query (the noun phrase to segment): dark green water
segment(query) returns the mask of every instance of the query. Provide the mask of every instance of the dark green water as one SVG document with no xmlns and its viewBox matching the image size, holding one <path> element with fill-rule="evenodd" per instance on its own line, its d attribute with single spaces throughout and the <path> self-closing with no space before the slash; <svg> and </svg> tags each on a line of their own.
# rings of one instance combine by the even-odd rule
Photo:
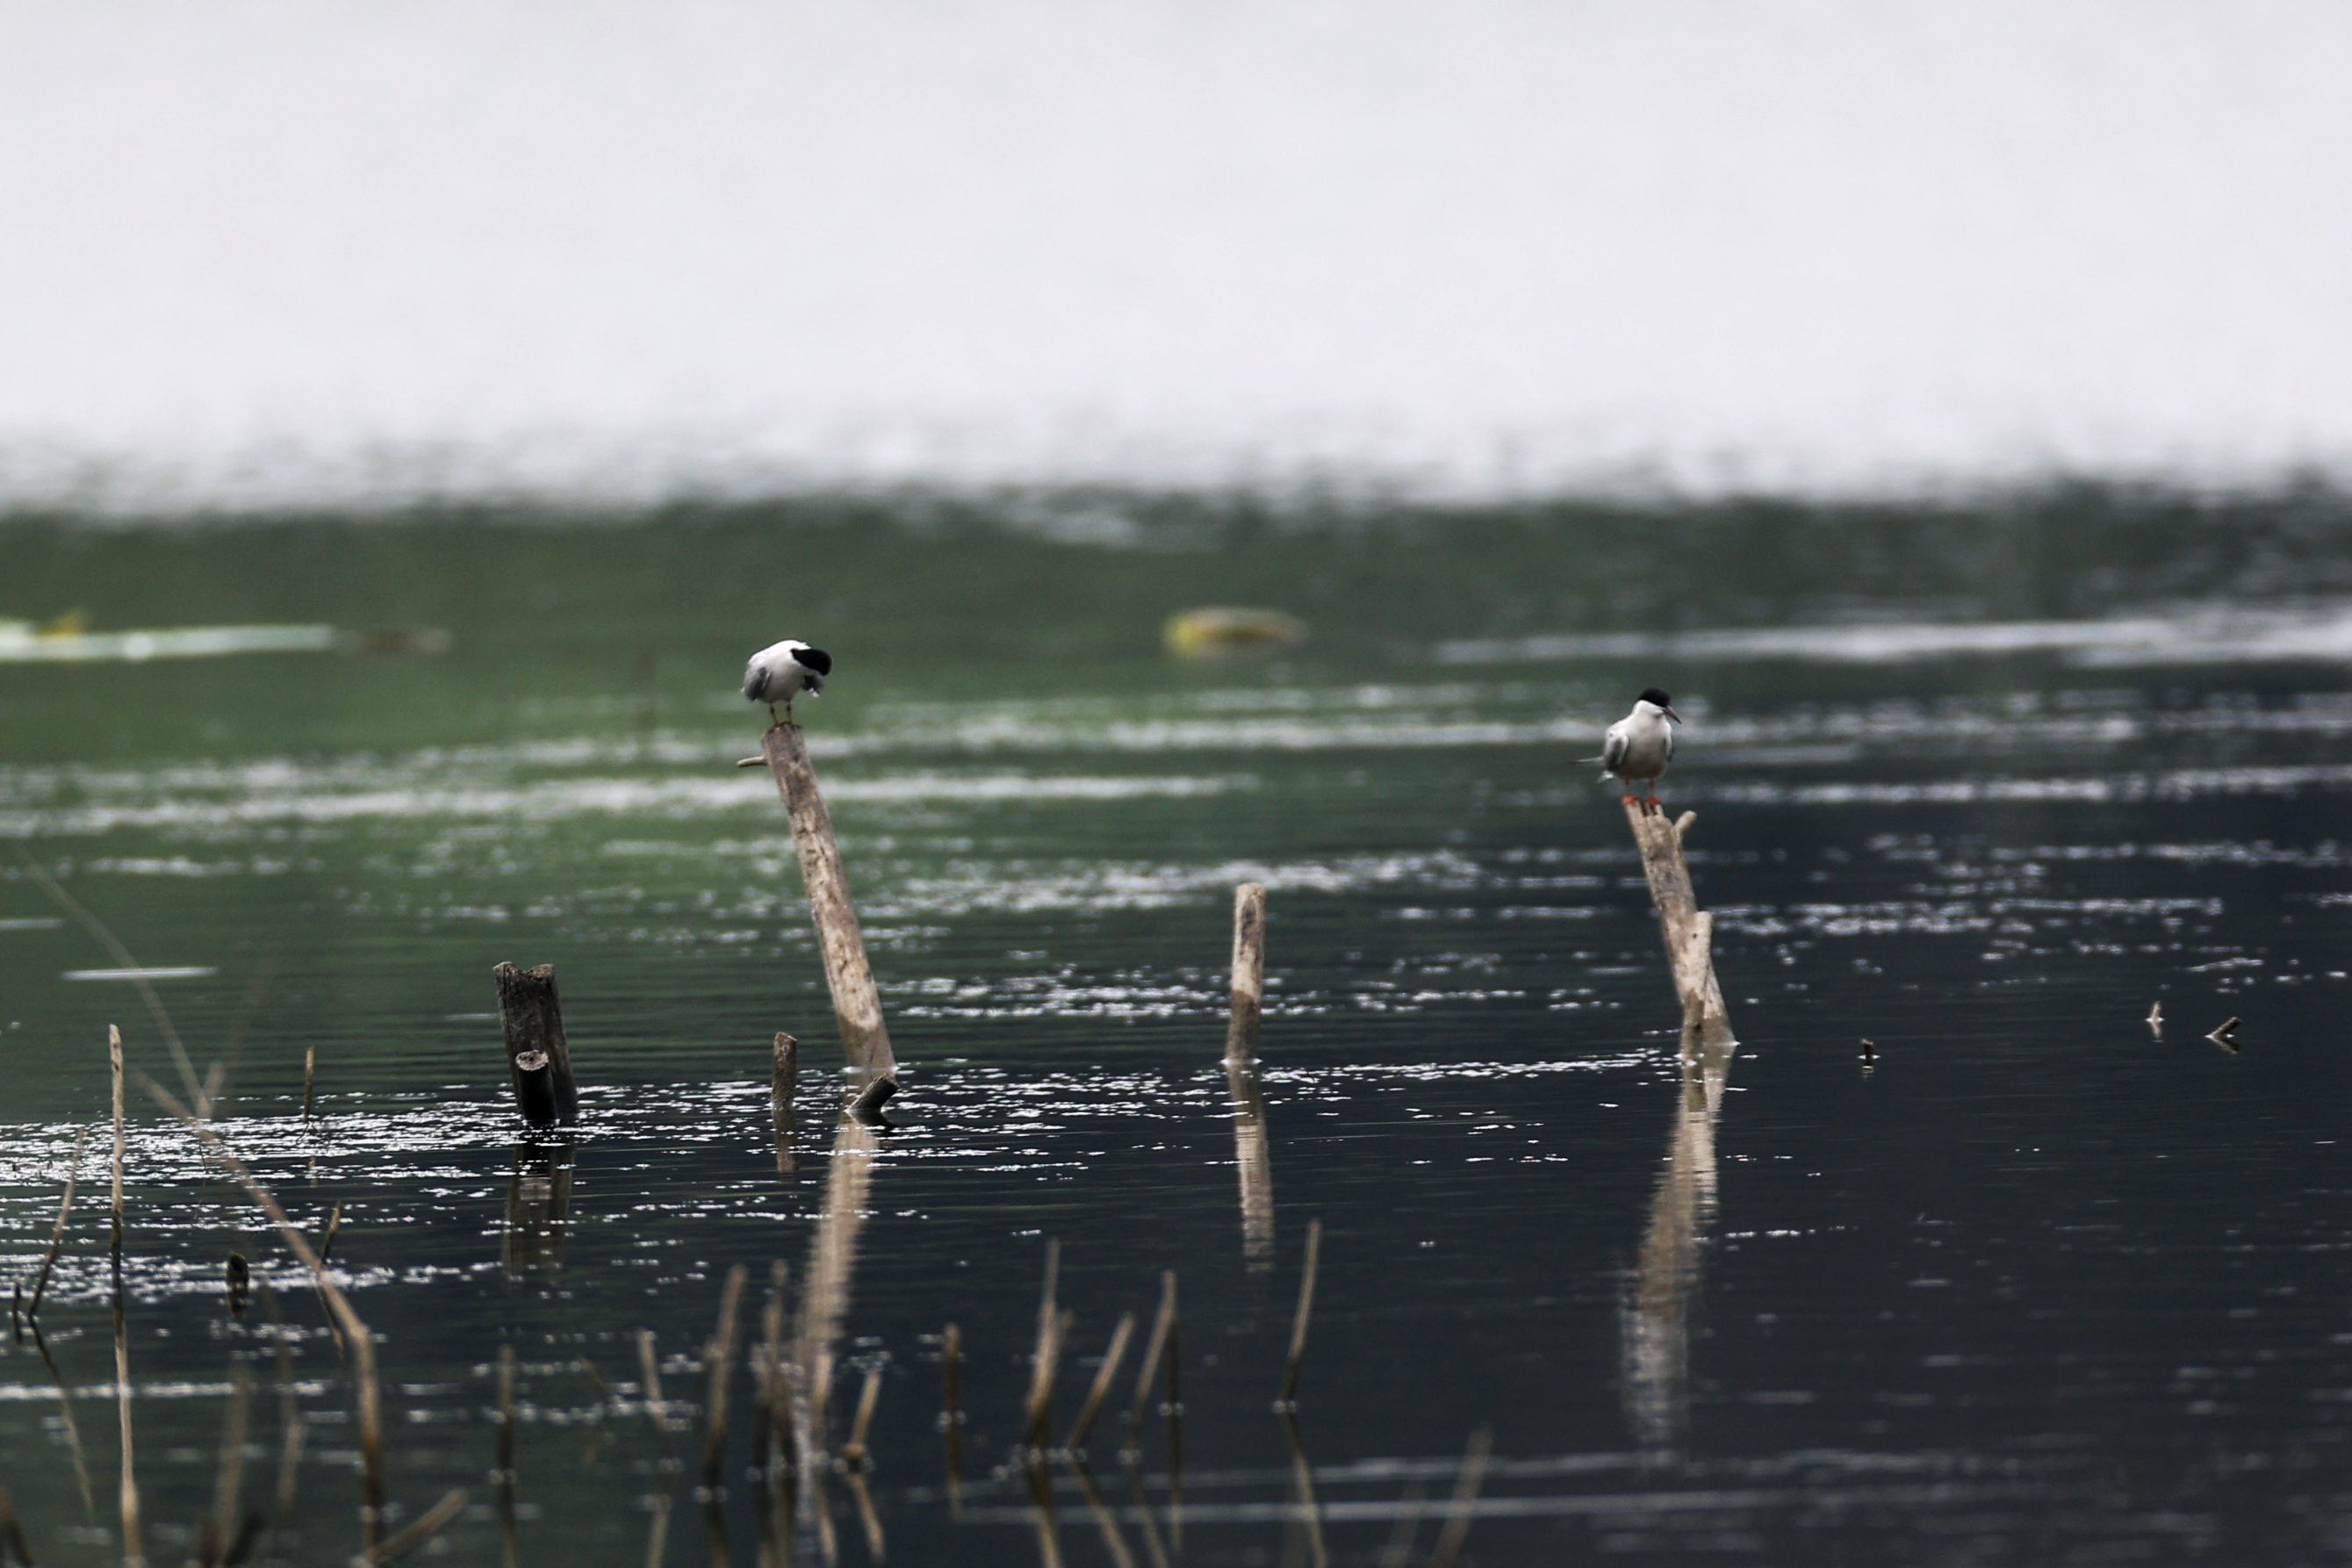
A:
<svg viewBox="0 0 2352 1568">
<path fill-rule="evenodd" d="M 0 528 L 0 616 L 87 610 L 94 629 L 278 621 L 446 631 L 446 651 L 0 667 L 0 827 L 146 964 L 200 972 L 154 985 L 200 1063 L 227 1063 L 221 1129 L 309 1227 L 344 1205 L 333 1262 L 381 1343 L 394 1497 L 408 1519 L 457 1486 L 472 1498 L 442 1541 L 453 1561 L 501 1561 L 490 1372 L 506 1343 L 520 1367 L 514 1552 L 527 1563 L 710 1560 L 713 1525 L 641 1405 L 635 1338 L 652 1329 L 688 1427 L 726 1269 L 809 1271 L 818 1234 L 856 1240 L 829 1433 L 840 1442 L 864 1372 L 879 1370 L 869 1495 L 896 1562 L 1423 1562 L 1472 1431 L 1493 1441 L 1465 1561 L 2322 1562 L 2343 1556 L 2352 1347 L 2342 1144 L 2352 729 L 2352 515 L 2324 497 L 2232 505 L 2084 492 L 1993 509 L 1297 517 L 1127 497 L 814 505 L 610 521 L 501 515 L 102 529 L 28 518 Z M 341 1562 L 359 1546 L 349 1375 L 299 1268 L 166 1121 L 136 1105 L 127 1193 L 129 1343 L 151 1559 L 178 1561 L 208 1505 L 232 1366 L 258 1378 L 246 1502 L 271 1511 L 283 1337 L 306 1442 L 290 1531 L 256 1555 Z M 1 1247 L 26 1278 L 44 1249 L 76 1130 L 104 1121 L 106 1024 L 121 1024 L 134 1067 L 171 1080 L 160 1031 L 102 947 L 58 911 L 13 853 L 0 868 Z M 750 755 L 764 719 L 733 694 L 744 654 L 784 634 L 830 648 L 839 677 L 805 719 L 888 1004 L 907 1089 L 871 1152 L 834 1152 L 831 1026 L 782 810 Z M 41 1563 L 114 1560 L 115 1393 L 101 1158 L 90 1153 L 41 1326 L 0 1363 L 0 1469 Z M 1691 857 L 1741 1044 L 1712 1121 L 1682 1118 L 1674 1001 L 1615 796 L 1571 763 L 1653 682 L 1691 720 L 1667 801 L 1699 812 Z M 1139 1496 L 1118 1463 L 1129 1376 L 1091 1448 L 1108 1531 L 1066 1469 L 1045 1526 L 1024 1484 L 994 1474 L 1016 1443 L 1046 1238 L 1076 1325 L 1057 1407 L 1066 1425 L 1119 1314 L 1150 1315 L 1164 1268 L 1182 1285 L 1181 1482 L 1156 1415 L 1142 1435 Z M 562 1238 L 509 1234 L 520 1134 L 505 1106 L 489 966 L 555 963 L 586 1097 Z M 1230 889 L 1271 886 L 1266 1184 L 1242 1180 L 1220 1047 Z M 1184 664 L 1160 651 L 1161 618 L 1202 603 L 1286 609 L 1312 636 L 1279 657 Z M 1294 1436 L 1272 1413 L 1307 1222 L 1323 1222 L 1322 1269 Z M 766 1110 L 769 1038 L 806 1040 L 798 1172 L 780 1176 Z M 952 1321 L 965 1343 L 962 1497 L 951 1508 L 939 1427 L 939 1334 Z M 743 1374 L 718 1525 L 740 1562 L 759 1551 Z M 288 1327 L 225 1304 L 228 1250 L 252 1257 Z M 866 1531 L 838 1477 L 824 1494 L 837 1553 L 861 1561 Z M 320 1115 L 299 1117 L 303 1050 L 318 1050 Z M 812 1504 L 791 1550 L 822 1560 Z M 2238 1015 L 2236 1052 L 2200 1037 Z"/>
</svg>

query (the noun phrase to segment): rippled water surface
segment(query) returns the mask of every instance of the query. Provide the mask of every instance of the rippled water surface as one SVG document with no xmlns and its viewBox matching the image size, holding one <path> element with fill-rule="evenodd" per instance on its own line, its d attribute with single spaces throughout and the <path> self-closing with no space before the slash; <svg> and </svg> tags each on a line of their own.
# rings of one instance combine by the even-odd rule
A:
<svg viewBox="0 0 2352 1568">
<path fill-rule="evenodd" d="M 461 1562 L 744 1561 L 1419 1563 L 1454 1520 L 1464 1562 L 2317 1563 L 2346 1554 L 2352 1271 L 2340 1115 L 2352 895 L 2347 525 L 2324 507 L 2231 515 L 2062 501 L 2001 515 L 1413 518 L 1307 527 L 1176 517 L 1126 548 L 1066 544 L 977 518 L 817 508 L 597 525 L 505 518 L 106 531 L 27 521 L 0 531 L 0 616 L 87 608 L 99 629 L 280 621 L 337 625 L 364 651 L 0 668 L 1 1254 L 29 1292 L 78 1144 L 79 1184 L 38 1323 L 0 1352 L 0 1471 L 38 1562 L 115 1560 L 120 1443 L 106 1188 L 106 1025 L 120 1024 L 134 1069 L 180 1083 L 133 963 L 203 1070 L 222 1064 L 217 1130 L 314 1238 L 341 1205 L 331 1267 L 376 1337 L 399 1521 L 467 1490 L 436 1549 Z M 255 1380 L 241 1504 L 263 1518 L 256 1558 L 341 1562 L 360 1547 L 352 1366 L 301 1268 L 181 1129 L 133 1090 L 121 1286 L 150 1559 L 193 1555 L 240 1368 Z M 835 1125 L 837 1051 L 783 811 L 750 755 L 763 719 L 731 693 L 743 652 L 788 631 L 832 649 L 840 677 L 804 711 L 905 1069 L 887 1130 Z M 781 1259 L 793 1333 L 834 1356 L 828 1436 L 841 1445 L 872 1371 L 871 1468 L 832 1474 L 771 1540 L 739 1364 L 720 1492 L 700 1492 L 706 1351 L 730 1268 L 747 1266 L 750 1339 Z M 1615 797 L 1573 760 L 1653 681 L 1690 721 L 1670 777 L 1739 1045 L 1688 1067 L 1648 900 Z M 1122 1313 L 1149 1329 L 1167 1269 L 1180 1287 L 1181 1408 L 1134 1401 L 1132 1349 L 1083 1467 L 1012 1470 L 1050 1244 L 1072 1332 L 1055 1394 L 1065 1432 Z M 507 1107 L 489 967 L 555 963 L 584 1100 L 572 1138 L 527 1138 Z M 1221 1066 L 1231 889 L 1271 889 L 1262 1108 Z M 1162 615 L 1225 601 L 1298 614 L 1310 640 L 1276 657 L 1181 664 L 1158 650 Z M 1319 1276 L 1295 1417 L 1275 1415 L 1309 1226 L 1321 1222 Z M 780 1152 L 767 1098 L 772 1034 L 803 1040 L 795 1134 Z M 500 1347 L 517 1369 L 514 1484 L 493 1478 Z M 953 1460 L 940 1423 L 943 1334 L 963 1346 Z M 223 1269 L 233 1249 L 252 1260 L 256 1300 L 233 1312 Z M 121 940 L 113 952 L 42 888 L 36 867 Z M 1473 1502 L 1456 1488 L 1477 1432 L 1492 1441 Z M 643 1384 L 638 1333 L 652 1331 L 664 1405 Z"/>
</svg>

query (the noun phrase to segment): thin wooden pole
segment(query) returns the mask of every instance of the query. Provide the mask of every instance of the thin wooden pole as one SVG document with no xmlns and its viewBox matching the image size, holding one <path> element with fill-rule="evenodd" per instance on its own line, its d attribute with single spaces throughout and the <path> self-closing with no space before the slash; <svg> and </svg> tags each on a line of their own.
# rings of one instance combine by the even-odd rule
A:
<svg viewBox="0 0 2352 1568">
<path fill-rule="evenodd" d="M 126 1297 L 119 1265 L 115 1272 L 112 1314 L 120 1447 L 119 1509 L 125 1568 L 145 1568 L 140 1491 L 135 1478 L 132 1396 L 129 1365 Z"/>
<path fill-rule="evenodd" d="M 740 1263 L 731 1267 L 724 1283 L 717 1328 L 705 1351 L 706 1370 L 709 1375 L 703 1464 L 703 1487 L 715 1495 L 723 1484 L 725 1450 L 730 1423 L 729 1399 L 738 1336 L 740 1303 L 748 1276 L 747 1267 Z"/>
<path fill-rule="evenodd" d="M 225 1416 L 213 1510 L 199 1530 L 198 1558 L 204 1568 L 216 1568 L 232 1560 L 233 1548 L 244 1531 L 239 1528 L 245 1447 L 251 1393 L 251 1374 L 241 1363 L 233 1365 L 231 1401 Z"/>
<path fill-rule="evenodd" d="M 110 1207 L 111 1253 L 119 1265 L 124 1239 L 124 1208 L 123 1198 L 125 1148 L 124 1095 L 124 1058 L 119 1027 L 109 1025 L 109 1041 L 112 1119 L 112 1147 L 110 1167 Z"/>
<path fill-rule="evenodd" d="M 1467 1444 L 1445 1522 L 1429 1561 L 1431 1568 L 1453 1568 L 1472 1523 L 1491 1447 L 1491 1429 L 1482 1426 L 1473 1433 Z"/>
<path fill-rule="evenodd" d="M 1129 1418 L 1134 1447 L 1141 1448 L 1141 1428 L 1151 1390 L 1176 1334 L 1178 1309 L 1177 1275 L 1173 1269 L 1162 1271 L 1160 1301 L 1141 1359 Z"/>
<path fill-rule="evenodd" d="M 1032 1378 L 1026 1403 L 1024 1442 L 1033 1457 L 1042 1456 L 1051 1444 L 1052 1398 L 1062 1342 L 1069 1322 L 1069 1315 L 1058 1310 L 1056 1298 L 1059 1256 L 1059 1239 L 1049 1239 L 1037 1323 Z"/>
<path fill-rule="evenodd" d="M 1081 1450 L 1108 1397 L 1122 1362 L 1136 1322 L 1134 1313 L 1129 1312 L 1119 1319 L 1086 1400 L 1065 1446 L 1073 1451 Z"/>
<path fill-rule="evenodd" d="M 762 754 L 787 807 L 835 1013 L 852 1077 L 853 1094 L 862 1095 L 881 1080 L 897 1081 L 896 1064 L 879 998 L 828 813 L 808 757 L 803 731 L 794 723 L 778 723 L 762 737 Z"/>
<path fill-rule="evenodd" d="M 512 1088 L 520 1112 L 533 1125 L 577 1121 L 578 1095 L 558 997 L 553 965 L 543 964 L 524 972 L 509 963 L 501 963 L 493 968 Z"/>
<path fill-rule="evenodd" d="M 1230 1015 L 1225 1056 L 1229 1065 L 1246 1064 L 1255 1057 L 1263 1005 L 1266 889 L 1259 882 L 1244 882 L 1235 888 L 1230 990 Z"/>
</svg>

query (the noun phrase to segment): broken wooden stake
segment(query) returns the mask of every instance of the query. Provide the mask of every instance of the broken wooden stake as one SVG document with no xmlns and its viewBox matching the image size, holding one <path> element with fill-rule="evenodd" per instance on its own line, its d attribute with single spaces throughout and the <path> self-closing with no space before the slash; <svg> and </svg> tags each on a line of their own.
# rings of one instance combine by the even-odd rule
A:
<svg viewBox="0 0 2352 1568">
<path fill-rule="evenodd" d="M 1230 988 L 1230 1015 L 1225 1053 L 1227 1064 L 1245 1064 L 1255 1058 L 1263 1008 L 1266 888 L 1259 882 L 1244 882 L 1235 888 Z"/>
<path fill-rule="evenodd" d="M 513 1092 L 520 1113 L 532 1126 L 577 1121 L 578 1095 L 562 1021 L 552 965 L 545 964 L 523 972 L 509 962 L 493 968 Z"/>
<path fill-rule="evenodd" d="M 778 723 L 762 737 L 762 754 L 787 807 L 830 991 L 849 1067 L 853 1094 L 862 1099 L 878 1080 L 896 1080 L 896 1065 L 877 988 L 831 822 L 808 757 L 803 731 L 796 724 Z"/>
</svg>

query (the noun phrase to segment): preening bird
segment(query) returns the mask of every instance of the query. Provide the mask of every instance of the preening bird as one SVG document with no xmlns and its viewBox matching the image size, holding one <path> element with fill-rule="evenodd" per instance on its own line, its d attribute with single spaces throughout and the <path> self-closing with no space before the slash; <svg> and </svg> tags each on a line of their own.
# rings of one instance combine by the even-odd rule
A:
<svg viewBox="0 0 2352 1568">
<path fill-rule="evenodd" d="M 1601 756 L 1582 761 L 1601 763 L 1605 775 L 1616 778 L 1628 787 L 1622 800 L 1629 805 L 1636 803 L 1633 786 L 1642 785 L 1646 794 L 1641 804 L 1645 812 L 1655 813 L 1660 807 L 1654 786 L 1673 756 L 1675 742 L 1673 725 L 1682 722 L 1667 693 L 1654 686 L 1643 691 L 1627 716 L 1608 727 Z"/>
<path fill-rule="evenodd" d="M 784 710 L 782 722 L 792 722 L 792 700 L 802 692 L 821 693 L 824 679 L 832 670 L 832 660 L 826 653 L 797 639 L 784 639 L 753 655 L 747 666 L 742 689 L 746 700 L 768 704 L 772 722 L 776 721 L 775 705 L 781 701 Z"/>
</svg>

